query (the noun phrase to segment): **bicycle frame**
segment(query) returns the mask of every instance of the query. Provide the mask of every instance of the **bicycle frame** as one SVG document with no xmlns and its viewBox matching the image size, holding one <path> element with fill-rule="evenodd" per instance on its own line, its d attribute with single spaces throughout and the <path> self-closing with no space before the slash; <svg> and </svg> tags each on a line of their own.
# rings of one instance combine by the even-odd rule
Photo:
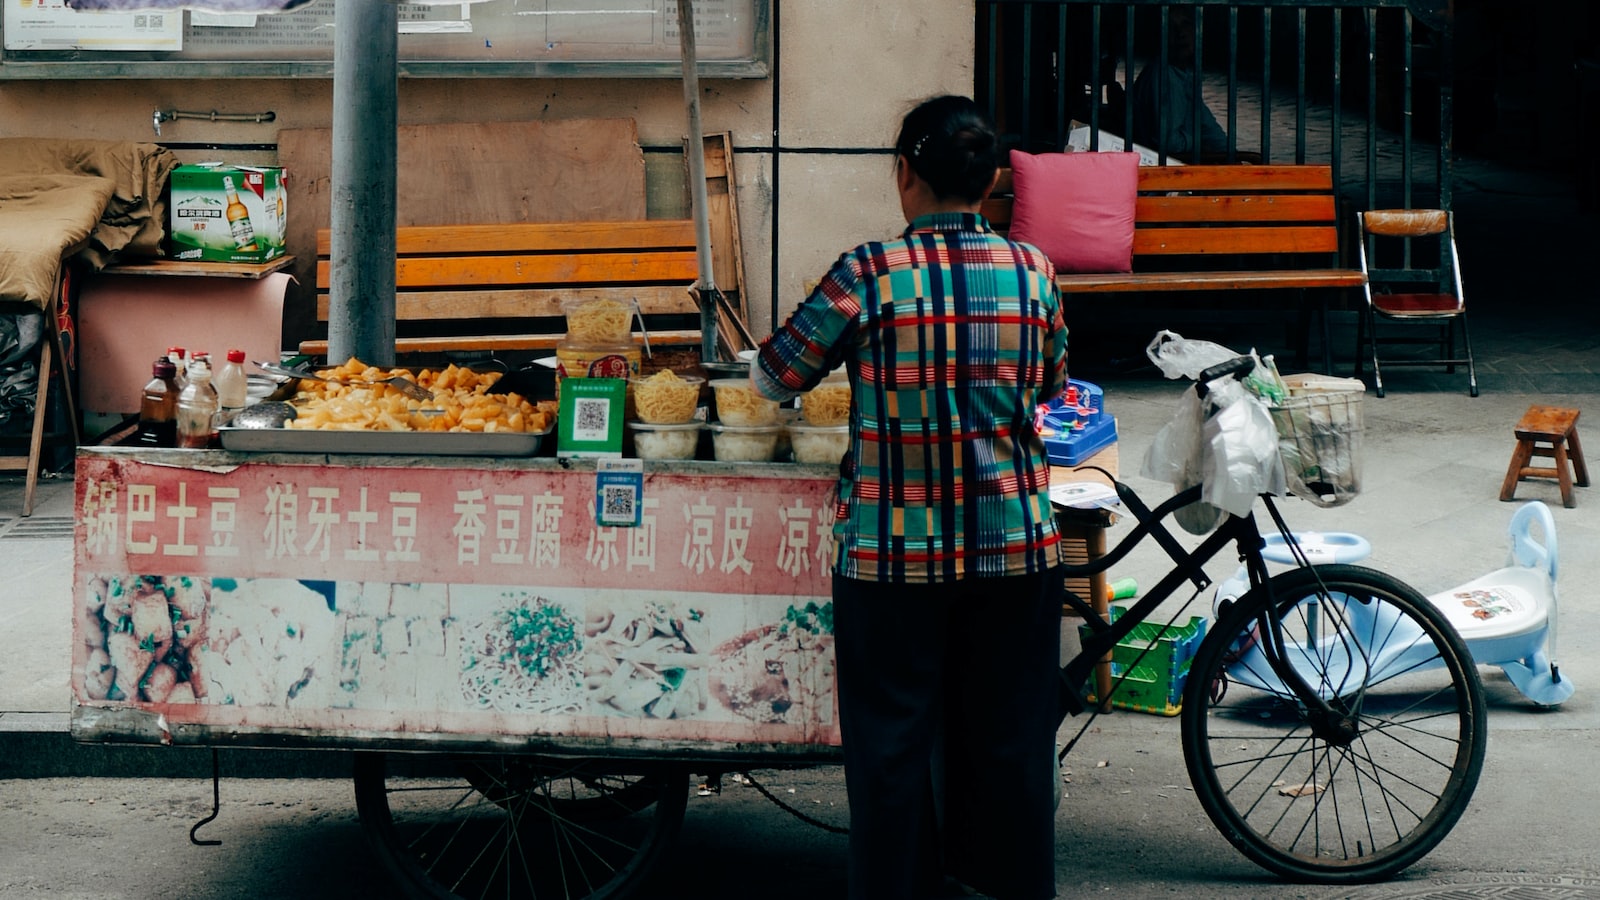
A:
<svg viewBox="0 0 1600 900">
<path fill-rule="evenodd" d="M 1102 557 L 1081 565 L 1062 565 L 1065 577 L 1081 577 L 1105 572 L 1124 558 L 1147 537 L 1153 538 L 1172 560 L 1175 566 L 1113 622 L 1101 616 L 1083 599 L 1068 589 L 1066 602 L 1084 617 L 1091 633 L 1083 642 L 1081 652 L 1061 668 L 1063 717 L 1085 712 L 1084 688 L 1095 666 L 1188 580 L 1199 592 L 1213 583 L 1202 569 L 1230 544 L 1237 545 L 1238 557 L 1248 576 L 1251 592 L 1269 592 L 1258 619 L 1264 653 L 1275 673 L 1305 707 L 1326 739 L 1337 742 L 1345 734 L 1349 711 L 1335 707 L 1338 701 L 1322 698 L 1288 660 L 1278 618 L 1265 613 L 1274 608 L 1265 560 L 1261 552 L 1265 544 L 1253 513 L 1242 517 L 1229 515 L 1192 551 L 1184 549 L 1164 523 L 1166 517 L 1200 499 L 1202 489 L 1198 486 L 1183 490 L 1151 510 L 1128 485 L 1112 479 L 1120 501 L 1136 520 L 1135 528 Z M 1289 537 L 1289 532 L 1270 495 L 1261 496 L 1278 530 Z"/>
</svg>

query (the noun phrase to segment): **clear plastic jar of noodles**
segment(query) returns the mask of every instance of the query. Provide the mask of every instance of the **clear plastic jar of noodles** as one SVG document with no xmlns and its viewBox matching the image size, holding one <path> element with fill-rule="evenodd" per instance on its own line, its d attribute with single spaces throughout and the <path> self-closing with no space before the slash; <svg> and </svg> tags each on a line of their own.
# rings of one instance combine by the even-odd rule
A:
<svg viewBox="0 0 1600 900">
<path fill-rule="evenodd" d="M 695 421 L 671 424 L 656 424 L 634 421 L 627 424 L 632 436 L 635 456 L 641 459 L 654 460 L 692 460 L 696 457 L 703 424 Z"/>
<path fill-rule="evenodd" d="M 629 342 L 632 328 L 633 306 L 625 301 L 602 297 L 587 297 L 563 299 L 561 305 L 566 318 L 567 329 L 566 340 L 574 344 L 593 346 L 613 345 Z"/>
<path fill-rule="evenodd" d="M 704 379 L 696 376 L 680 376 L 670 370 L 665 369 L 650 375 L 631 379 L 631 390 L 638 419 L 646 424 L 680 424 L 690 422 L 695 416 Z"/>
<path fill-rule="evenodd" d="M 779 438 L 783 430 L 782 426 L 774 425 L 741 427 L 720 423 L 712 423 L 706 427 L 712 432 L 714 453 L 716 461 L 735 462 L 769 462 L 773 460 Z"/>
<path fill-rule="evenodd" d="M 847 424 L 851 400 L 851 386 L 846 378 L 830 377 L 800 396 L 800 408 L 806 423 L 815 426 L 835 426 Z"/>
<path fill-rule="evenodd" d="M 837 464 L 849 448 L 849 425 L 823 426 L 795 423 L 787 428 L 795 462 L 810 464 Z"/>
<path fill-rule="evenodd" d="M 719 422 L 736 427 L 751 427 L 772 425 L 778 422 L 778 403 L 756 393 L 747 379 L 719 379 L 711 382 L 715 397 L 716 415 Z"/>
</svg>

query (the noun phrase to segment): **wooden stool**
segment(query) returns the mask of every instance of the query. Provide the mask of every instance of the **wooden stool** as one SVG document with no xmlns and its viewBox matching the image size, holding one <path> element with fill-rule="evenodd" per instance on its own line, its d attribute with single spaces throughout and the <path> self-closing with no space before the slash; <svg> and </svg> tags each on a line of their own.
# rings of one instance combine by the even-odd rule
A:
<svg viewBox="0 0 1600 900">
<path fill-rule="evenodd" d="M 1537 405 L 1532 405 L 1513 429 L 1518 442 L 1512 455 L 1500 495 L 1500 501 L 1513 500 L 1518 482 L 1528 478 L 1553 478 L 1558 481 L 1564 507 L 1575 508 L 1573 485 L 1589 487 L 1589 480 L 1576 427 L 1580 410 Z M 1535 467 L 1528 464 L 1535 455 L 1554 459 L 1554 467 Z"/>
</svg>

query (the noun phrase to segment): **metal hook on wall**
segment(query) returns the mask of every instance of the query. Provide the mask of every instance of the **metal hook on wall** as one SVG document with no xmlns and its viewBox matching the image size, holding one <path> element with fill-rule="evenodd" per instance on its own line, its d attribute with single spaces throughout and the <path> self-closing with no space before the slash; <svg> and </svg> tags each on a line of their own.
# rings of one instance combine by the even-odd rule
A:
<svg viewBox="0 0 1600 900">
<path fill-rule="evenodd" d="M 259 113 L 225 113 L 214 110 L 207 112 L 184 111 L 173 109 L 164 110 L 158 109 L 153 112 L 152 123 L 156 135 L 160 137 L 162 123 L 179 119 L 215 121 L 265 123 L 275 121 L 277 115 L 271 110 Z"/>
</svg>

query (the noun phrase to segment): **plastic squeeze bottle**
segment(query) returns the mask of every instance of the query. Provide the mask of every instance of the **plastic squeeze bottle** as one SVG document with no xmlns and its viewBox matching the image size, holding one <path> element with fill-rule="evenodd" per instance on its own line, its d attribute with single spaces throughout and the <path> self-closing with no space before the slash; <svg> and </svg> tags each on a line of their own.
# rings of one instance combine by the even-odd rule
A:
<svg viewBox="0 0 1600 900">
<path fill-rule="evenodd" d="M 176 418 L 177 404 L 181 389 L 176 380 L 176 368 L 168 358 L 162 356 L 152 364 L 152 379 L 144 388 L 142 393 L 136 442 L 142 446 L 173 447 L 177 445 Z"/>
<path fill-rule="evenodd" d="M 175 379 L 180 389 L 187 385 L 187 370 L 188 362 L 185 349 L 180 346 L 173 346 L 168 348 L 167 357 L 173 364 L 175 368 Z"/>
<path fill-rule="evenodd" d="M 248 396 L 248 377 L 243 367 L 245 351 L 234 349 L 228 351 L 224 363 L 213 377 L 212 385 L 217 394 L 219 404 L 218 425 L 227 424 L 237 412 L 247 404 Z"/>
<path fill-rule="evenodd" d="M 219 408 L 217 394 L 211 383 L 212 375 L 208 361 L 203 358 L 196 358 L 191 362 L 188 373 L 189 383 L 179 395 L 176 414 L 178 447 L 202 450 L 211 445 L 215 432 L 215 421 Z"/>
</svg>

